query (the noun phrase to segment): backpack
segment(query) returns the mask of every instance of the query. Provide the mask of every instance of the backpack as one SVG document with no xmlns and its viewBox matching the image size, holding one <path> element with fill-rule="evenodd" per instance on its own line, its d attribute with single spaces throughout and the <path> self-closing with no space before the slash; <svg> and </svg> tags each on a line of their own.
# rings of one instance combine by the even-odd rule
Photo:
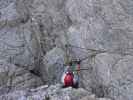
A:
<svg viewBox="0 0 133 100">
<path fill-rule="evenodd" d="M 64 78 L 64 85 L 67 86 L 73 86 L 73 81 L 74 77 L 73 73 L 69 72 L 67 72 Z"/>
</svg>

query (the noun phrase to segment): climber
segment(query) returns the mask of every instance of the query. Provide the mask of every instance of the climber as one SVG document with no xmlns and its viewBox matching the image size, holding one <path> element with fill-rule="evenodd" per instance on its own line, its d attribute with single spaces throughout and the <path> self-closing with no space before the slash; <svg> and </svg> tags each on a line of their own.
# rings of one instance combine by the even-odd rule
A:
<svg viewBox="0 0 133 100">
<path fill-rule="evenodd" d="M 63 83 L 63 87 L 69 87 L 70 86 L 74 88 L 78 88 L 79 82 L 79 77 L 80 65 L 79 61 L 78 63 L 74 61 L 73 61 L 69 63 L 70 64 L 64 67 L 66 67 L 64 72 L 62 76 L 61 82 Z M 75 67 L 79 67 L 75 69 L 74 70 Z"/>
</svg>

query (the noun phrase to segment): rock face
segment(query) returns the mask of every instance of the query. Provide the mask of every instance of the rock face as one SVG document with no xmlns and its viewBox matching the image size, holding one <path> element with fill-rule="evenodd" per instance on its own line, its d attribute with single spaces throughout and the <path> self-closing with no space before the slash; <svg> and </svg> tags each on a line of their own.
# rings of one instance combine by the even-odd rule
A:
<svg viewBox="0 0 133 100">
<path fill-rule="evenodd" d="M 12 90 L 17 89 L 24 89 L 39 86 L 43 84 L 54 84 L 59 83 L 60 77 L 64 68 L 64 64 L 68 58 L 71 59 L 81 59 L 85 57 L 89 58 L 85 60 L 81 63 L 81 68 L 89 68 L 89 71 L 81 71 L 80 78 L 80 86 L 96 95 L 96 97 L 106 97 L 110 98 L 114 100 L 132 100 L 133 96 L 133 75 L 132 70 L 133 62 L 132 64 L 133 56 L 133 0 L 1 0 L 0 3 L 0 89 L 1 89 L 0 93 L 7 93 L 8 87 L 12 87 L 11 91 Z M 73 45 L 66 48 L 66 44 Z"/>
<path fill-rule="evenodd" d="M 43 59 L 44 66 L 47 66 L 45 69 L 47 73 L 47 77 L 46 77 L 44 72 L 42 71 L 43 80 L 49 80 L 47 81 L 51 84 L 52 83 L 56 84 L 54 83 L 59 83 L 61 79 L 61 76 L 64 70 L 64 62 L 63 64 L 64 60 L 64 57 L 65 53 L 62 49 L 55 47 L 57 48 L 55 48 L 51 50 L 47 53 L 46 54 L 44 58 Z M 44 70 L 44 68 L 41 69 Z"/>
<path fill-rule="evenodd" d="M 1 61 L 0 64 L 0 89 L 1 93 L 3 89 L 4 90 L 6 88 L 10 89 L 8 90 L 12 89 L 10 90 L 18 89 L 31 88 L 36 87 L 42 85 L 43 82 L 41 81 L 40 77 L 38 77 L 28 71 L 27 69 L 20 67 L 14 65 L 3 61 Z"/>
<path fill-rule="evenodd" d="M 0 99 L 3 100 L 12 100 L 10 99 L 17 100 L 30 100 L 28 99 L 35 100 L 111 100 L 109 99 L 103 98 L 99 98 L 99 99 L 95 97 L 96 96 L 91 94 L 85 90 L 81 88 L 77 89 L 73 89 L 70 87 L 71 88 L 61 89 L 61 88 L 59 84 L 58 85 L 50 86 L 51 87 L 46 86 L 42 86 L 35 89 L 23 90 L 16 91 L 11 93 L 9 93 L 5 95 L 0 96 Z"/>
</svg>

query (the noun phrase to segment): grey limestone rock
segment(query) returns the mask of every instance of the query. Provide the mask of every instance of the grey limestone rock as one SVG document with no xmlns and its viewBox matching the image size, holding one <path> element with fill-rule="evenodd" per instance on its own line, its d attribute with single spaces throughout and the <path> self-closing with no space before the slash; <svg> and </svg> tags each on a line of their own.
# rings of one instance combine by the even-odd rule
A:
<svg viewBox="0 0 133 100">
<path fill-rule="evenodd" d="M 25 68 L 19 67 L 12 64 L 8 63 L 4 61 L 0 61 L 0 87 L 1 89 L 0 90 L 2 95 L 2 89 L 4 92 L 4 89 L 9 89 L 10 92 L 10 90 L 19 89 L 31 88 L 36 87 L 42 85 L 43 83 L 41 79 L 33 74 Z"/>
<path fill-rule="evenodd" d="M 133 41 L 133 0 L 0 0 L 0 61 L 4 60 L 5 64 L 0 65 L 0 82 L 1 90 L 3 90 L 4 85 L 8 85 L 11 79 L 16 87 L 29 87 L 34 84 L 38 81 L 38 85 L 42 85 L 40 78 L 42 79 L 45 84 L 55 84 L 59 82 L 60 77 L 63 70 L 63 64 L 65 63 L 66 51 L 65 44 L 69 44 L 75 47 L 69 47 L 69 56 L 73 59 L 81 59 L 85 57 L 89 57 L 81 63 L 81 68 L 89 68 L 89 71 L 81 71 L 80 78 L 80 87 L 81 87 L 93 93 L 98 97 L 107 97 L 118 100 L 132 100 L 133 96 L 132 95 L 132 85 L 133 77 L 132 79 Z M 14 73 L 20 74 L 13 80 L 9 77 Z M 66 100 L 70 100 L 70 97 L 66 95 Z M 58 99 L 62 97 L 58 96 L 54 97 Z M 9 90 L 6 87 L 5 91 Z M 21 98 L 24 99 L 25 95 Z M 75 46 L 79 47 L 81 48 L 76 48 Z M 37 93 L 36 96 L 40 96 Z M 87 98 L 86 96 L 83 100 Z"/>
<path fill-rule="evenodd" d="M 61 89 L 60 85 L 58 83 L 57 85 L 53 85 L 49 87 L 47 86 L 43 86 L 39 87 L 36 89 L 31 89 L 23 90 L 15 91 L 11 93 L 9 93 L 5 95 L 1 95 L 0 98 L 0 99 L 5 100 L 12 100 L 10 99 L 17 100 L 25 100 L 29 99 L 36 100 L 109 100 L 111 99 L 103 98 L 96 98 L 95 95 L 92 94 L 81 88 L 77 89 L 74 89 L 70 87 L 69 88 Z"/>
</svg>

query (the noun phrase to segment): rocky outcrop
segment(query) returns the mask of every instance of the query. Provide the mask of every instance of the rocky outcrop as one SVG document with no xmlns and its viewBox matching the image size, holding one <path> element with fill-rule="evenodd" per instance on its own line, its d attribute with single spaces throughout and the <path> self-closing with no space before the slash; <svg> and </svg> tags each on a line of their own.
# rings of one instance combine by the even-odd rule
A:
<svg viewBox="0 0 133 100">
<path fill-rule="evenodd" d="M 39 86 L 43 84 L 42 80 L 38 77 L 36 76 L 25 68 L 24 68 L 17 66 L 14 65 L 6 62 L 4 61 L 0 61 L 0 93 L 1 95 L 3 91 L 4 92 L 6 88 L 9 91 L 16 89 L 32 88 L 35 87 Z"/>
<path fill-rule="evenodd" d="M 89 57 L 81 63 L 81 68 L 89 68 L 89 71 L 81 71 L 80 78 L 80 87 L 92 92 L 92 93 L 96 94 L 96 97 L 107 97 L 118 100 L 132 100 L 133 88 L 132 83 L 133 79 L 132 76 L 133 37 L 133 0 L 1 0 L 0 3 L 0 61 L 3 61 L 0 66 L 0 81 L 1 91 L 4 91 L 2 87 L 9 86 L 9 82 L 13 82 L 12 87 L 16 87 L 16 88 L 37 86 L 43 84 L 52 84 L 59 83 L 60 77 L 64 68 L 63 65 L 66 59 L 66 56 L 70 56 L 70 59 L 74 58 L 81 59 L 85 57 Z M 66 44 L 74 45 L 69 47 L 67 52 L 65 45 Z"/>
<path fill-rule="evenodd" d="M 14 92 L 3 95 L 0 96 L 0 99 L 3 100 L 12 100 L 10 99 L 17 100 L 30 100 L 28 99 L 37 100 L 109 100 L 111 99 L 103 98 L 96 98 L 95 95 L 91 94 L 85 90 L 81 88 L 77 89 L 74 89 L 70 87 L 71 88 L 66 88 L 62 89 L 61 86 L 62 85 L 56 84 L 58 85 L 47 86 L 47 85 L 39 87 L 35 89 L 31 89 L 25 90 L 14 91 Z"/>
<path fill-rule="evenodd" d="M 61 76 L 64 70 L 64 62 L 63 64 L 64 60 L 65 53 L 62 49 L 55 47 L 57 48 L 54 48 L 48 52 L 46 54 L 43 59 L 43 62 L 44 66 L 48 66 L 46 67 L 41 67 L 42 71 L 42 75 L 44 80 L 48 80 L 48 81 L 50 84 L 55 83 L 53 84 L 58 83 L 59 83 L 61 79 Z M 44 73 L 44 69 L 47 73 L 47 75 L 49 77 L 44 76 L 46 75 L 46 73 Z"/>
<path fill-rule="evenodd" d="M 93 48 L 91 49 L 102 50 L 105 52 L 103 53 L 95 53 L 94 51 L 77 48 L 73 47 L 72 50 L 75 55 L 81 58 L 83 58 L 90 54 L 90 58 L 82 63 L 84 68 L 85 67 L 89 67 L 90 71 L 85 72 L 85 71 L 81 72 L 82 74 L 82 86 L 83 86 L 89 90 L 92 90 L 98 96 L 108 96 L 116 100 L 132 100 L 132 96 L 130 94 L 132 90 L 132 83 L 131 81 L 132 73 L 130 73 L 132 64 L 130 61 L 132 58 L 132 49 L 133 45 L 132 36 L 131 34 L 133 33 L 132 28 L 133 27 L 132 20 L 133 16 L 131 12 L 132 10 L 131 6 L 133 3 L 131 0 L 126 1 L 124 0 L 67 0 L 66 5 L 67 10 L 70 18 L 73 24 L 68 28 L 69 43 L 75 46 L 76 46 L 88 49 Z M 130 90 L 128 90 L 129 88 L 130 86 Z"/>
</svg>

